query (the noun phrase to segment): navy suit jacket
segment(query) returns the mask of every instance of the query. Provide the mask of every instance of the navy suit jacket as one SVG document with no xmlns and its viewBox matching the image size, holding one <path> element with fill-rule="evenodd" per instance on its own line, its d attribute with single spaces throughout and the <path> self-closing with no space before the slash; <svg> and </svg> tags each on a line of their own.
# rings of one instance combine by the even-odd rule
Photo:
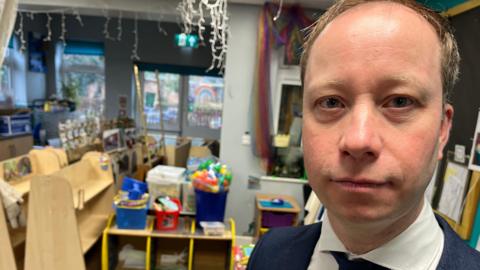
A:
<svg viewBox="0 0 480 270">
<path fill-rule="evenodd" d="M 307 269 L 309 265 L 311 257 L 321 232 L 321 223 L 297 227 L 289 227 L 273 229 L 263 236 L 256 245 L 251 255 L 247 269 L 252 270 L 290 269 L 294 270 Z M 462 240 L 458 236 L 450 227 L 447 222 L 440 217 L 436 216 L 438 222 L 444 234 L 445 239 L 443 252 L 437 270 L 473 270 L 480 269 L 480 253 L 470 247 Z"/>
</svg>

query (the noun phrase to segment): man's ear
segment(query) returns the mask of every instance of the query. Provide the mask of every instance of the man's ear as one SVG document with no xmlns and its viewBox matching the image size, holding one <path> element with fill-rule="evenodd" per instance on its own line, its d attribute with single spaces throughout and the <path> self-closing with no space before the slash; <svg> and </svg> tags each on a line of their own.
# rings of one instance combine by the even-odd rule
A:
<svg viewBox="0 0 480 270">
<path fill-rule="evenodd" d="M 442 114 L 442 118 L 439 137 L 438 152 L 437 156 L 438 155 L 437 159 L 440 160 L 443 158 L 443 151 L 448 141 L 454 112 L 453 106 L 449 104 L 445 104 L 443 110 Z"/>
</svg>

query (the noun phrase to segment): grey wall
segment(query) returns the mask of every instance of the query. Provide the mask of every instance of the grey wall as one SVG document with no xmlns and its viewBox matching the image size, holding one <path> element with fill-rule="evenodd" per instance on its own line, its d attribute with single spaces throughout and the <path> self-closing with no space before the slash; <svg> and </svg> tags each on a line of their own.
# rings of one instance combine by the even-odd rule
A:
<svg viewBox="0 0 480 270">
<path fill-rule="evenodd" d="M 134 101 L 132 97 L 133 77 L 133 63 L 131 57 L 134 40 L 133 30 L 134 26 L 134 19 L 122 19 L 122 34 L 121 41 L 111 40 L 105 40 L 103 32 L 104 28 L 105 17 L 82 16 L 83 28 L 73 16 L 66 15 L 66 39 L 100 42 L 104 42 L 105 54 L 106 98 L 106 118 L 116 117 L 118 112 L 118 95 L 127 95 L 129 98 L 127 106 L 131 108 Z M 143 62 L 208 68 L 211 60 L 209 47 L 203 47 L 193 50 L 179 48 L 174 43 L 174 34 L 182 32 L 176 23 L 161 23 L 162 27 L 168 32 L 167 36 L 159 33 L 156 22 L 138 20 L 138 54 Z M 40 73 L 32 74 L 27 79 L 28 92 L 37 97 L 38 93 L 55 94 L 55 78 L 53 62 L 49 60 L 49 70 L 47 74 Z M 37 14 L 32 21 L 24 15 L 24 28 L 26 40 L 28 31 L 34 31 L 46 35 L 46 14 Z M 52 58 L 53 44 L 58 41 L 61 29 L 61 22 L 60 15 L 52 15 L 53 42 L 45 44 L 49 51 L 47 54 Z M 117 37 L 117 19 L 111 19 L 109 26 L 109 32 L 112 37 Z M 18 29 L 19 18 L 18 16 L 15 29 Z"/>
<path fill-rule="evenodd" d="M 451 18 L 451 22 L 455 30 L 455 34 L 459 47 L 461 57 L 460 76 L 459 81 L 454 90 L 452 97 L 452 101 L 455 110 L 452 129 L 449 143 L 447 147 L 448 150 L 454 150 L 454 144 L 460 144 L 465 145 L 469 154 L 472 143 L 478 112 L 480 105 L 480 92 L 479 88 L 480 84 L 480 24 L 480 8 L 477 8 Z"/>
<path fill-rule="evenodd" d="M 265 175 L 260 166 L 260 161 L 251 154 L 250 146 L 241 145 L 242 134 L 249 130 L 248 117 L 251 91 L 253 84 L 255 66 L 258 19 L 261 6 L 229 5 L 231 35 L 229 41 L 229 50 L 226 65 L 225 84 L 226 82 L 223 115 L 223 126 L 221 136 L 221 144 L 220 159 L 232 168 L 233 176 L 231 191 L 228 196 L 226 213 L 226 217 L 233 217 L 236 222 L 238 234 L 247 232 L 249 224 L 254 220 L 254 200 L 256 192 L 265 193 L 293 195 L 302 205 L 302 185 L 298 184 L 267 182 L 262 182 L 260 190 L 248 190 L 248 175 Z"/>
</svg>

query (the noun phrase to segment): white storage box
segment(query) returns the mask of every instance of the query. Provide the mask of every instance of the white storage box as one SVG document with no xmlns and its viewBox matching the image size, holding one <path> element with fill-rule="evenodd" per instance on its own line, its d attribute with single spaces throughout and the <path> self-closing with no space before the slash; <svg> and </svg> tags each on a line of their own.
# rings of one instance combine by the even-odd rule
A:
<svg viewBox="0 0 480 270">
<path fill-rule="evenodd" d="M 153 203 L 158 196 L 168 196 L 174 198 L 181 199 L 181 186 L 184 181 L 186 168 L 159 165 L 148 171 L 146 179 L 150 195 L 150 205 L 153 205 Z"/>
<path fill-rule="evenodd" d="M 216 222 L 210 222 L 202 221 L 201 220 L 200 225 L 203 229 L 203 231 L 205 235 L 216 236 L 220 236 L 224 235 L 225 230 L 225 226 L 224 223 L 215 221 Z"/>
</svg>

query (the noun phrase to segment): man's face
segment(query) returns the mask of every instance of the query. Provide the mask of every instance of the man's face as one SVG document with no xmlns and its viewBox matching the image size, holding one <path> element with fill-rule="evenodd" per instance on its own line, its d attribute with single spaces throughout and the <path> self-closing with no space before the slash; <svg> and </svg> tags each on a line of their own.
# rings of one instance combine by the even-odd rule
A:
<svg viewBox="0 0 480 270">
<path fill-rule="evenodd" d="M 442 152 L 448 138 L 453 110 L 450 105 L 442 106 L 442 87 L 440 63 L 440 44 L 433 28 L 412 10 L 398 4 L 382 2 L 375 2 L 358 6 L 342 14 L 329 24 L 319 36 L 312 47 L 304 79 L 304 115 L 303 138 L 306 167 L 310 184 L 331 215 L 349 222 L 373 222 L 394 221 L 418 210 L 437 160 L 442 158 Z"/>
</svg>

